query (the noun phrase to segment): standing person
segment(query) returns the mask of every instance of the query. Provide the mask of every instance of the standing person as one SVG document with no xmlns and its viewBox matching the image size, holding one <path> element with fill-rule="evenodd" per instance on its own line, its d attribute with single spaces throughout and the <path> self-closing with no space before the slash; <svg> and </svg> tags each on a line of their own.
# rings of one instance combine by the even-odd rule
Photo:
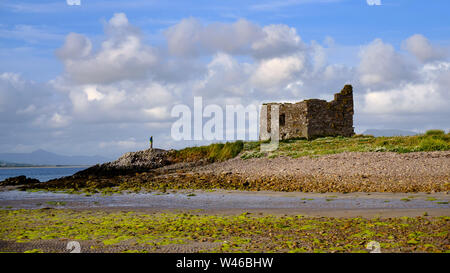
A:
<svg viewBox="0 0 450 273">
<path fill-rule="evenodd" d="M 150 149 L 154 148 L 153 147 L 153 136 L 151 136 L 149 140 L 150 144 Z"/>
</svg>

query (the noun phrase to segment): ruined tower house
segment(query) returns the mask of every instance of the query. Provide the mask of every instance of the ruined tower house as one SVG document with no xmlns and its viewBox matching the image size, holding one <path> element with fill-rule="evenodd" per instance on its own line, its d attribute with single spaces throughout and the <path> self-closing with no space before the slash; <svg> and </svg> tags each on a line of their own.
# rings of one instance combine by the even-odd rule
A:
<svg viewBox="0 0 450 273">
<path fill-rule="evenodd" d="M 350 136 L 354 135 L 353 118 L 354 111 L 353 106 L 353 94 L 351 85 L 345 85 L 341 92 L 334 94 L 334 100 L 328 102 L 324 100 L 316 99 L 310 99 L 295 103 L 267 103 L 263 104 L 260 118 L 260 140 L 266 140 L 270 139 L 271 121 L 271 106 L 275 105 L 279 105 L 279 140 L 303 137 L 309 139 L 325 136 Z M 264 110 L 264 105 L 267 105 L 267 111 Z"/>
</svg>

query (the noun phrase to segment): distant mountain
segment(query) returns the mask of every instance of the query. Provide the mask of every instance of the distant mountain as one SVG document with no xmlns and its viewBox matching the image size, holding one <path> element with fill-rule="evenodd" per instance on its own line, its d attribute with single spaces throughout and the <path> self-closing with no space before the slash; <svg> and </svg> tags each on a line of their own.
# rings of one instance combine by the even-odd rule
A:
<svg viewBox="0 0 450 273">
<path fill-rule="evenodd" d="M 363 132 L 364 135 L 372 135 L 376 137 L 383 136 L 387 136 L 385 137 L 392 136 L 409 136 L 416 135 L 419 133 L 412 131 L 403 130 L 391 129 L 369 129 Z"/>
<path fill-rule="evenodd" d="M 101 156 L 66 156 L 53 153 L 40 149 L 29 153 L 0 153 L 0 160 L 8 162 L 17 162 L 16 164 L 48 165 L 94 165 L 98 163 L 103 163 L 111 160 Z"/>
</svg>

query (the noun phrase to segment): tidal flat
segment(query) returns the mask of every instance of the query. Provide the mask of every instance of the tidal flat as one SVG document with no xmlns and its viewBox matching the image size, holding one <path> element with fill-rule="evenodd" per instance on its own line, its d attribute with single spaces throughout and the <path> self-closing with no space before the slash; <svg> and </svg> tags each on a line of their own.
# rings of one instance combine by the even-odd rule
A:
<svg viewBox="0 0 450 273">
<path fill-rule="evenodd" d="M 366 247 L 369 242 L 374 241 L 379 242 L 381 252 L 450 252 L 449 232 L 450 228 L 450 217 L 446 216 L 435 217 L 427 216 L 386 218 L 375 217 L 371 218 L 353 217 L 314 217 L 299 215 L 273 215 L 260 213 L 220 214 L 208 214 L 198 210 L 191 210 L 183 212 L 154 212 L 142 210 L 96 210 L 52 209 L 38 209 L 0 210 L 0 252 L 70 252 L 66 248 L 68 242 L 74 240 L 80 242 L 81 252 L 269 252 L 371 252 Z"/>
</svg>

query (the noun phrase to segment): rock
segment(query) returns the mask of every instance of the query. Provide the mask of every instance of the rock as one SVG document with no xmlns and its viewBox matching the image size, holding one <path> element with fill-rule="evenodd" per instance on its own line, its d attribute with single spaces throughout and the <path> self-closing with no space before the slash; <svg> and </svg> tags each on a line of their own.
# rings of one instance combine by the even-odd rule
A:
<svg viewBox="0 0 450 273">
<path fill-rule="evenodd" d="M 8 186 L 25 185 L 30 184 L 39 183 L 41 182 L 37 179 L 31 178 L 27 178 L 26 176 L 22 175 L 20 176 L 19 176 L 8 178 L 0 182 L 0 185 L 3 186 Z"/>
<path fill-rule="evenodd" d="M 98 164 L 75 174 L 74 177 L 104 176 L 108 177 L 143 172 L 172 164 L 169 155 L 170 151 L 159 149 L 149 149 L 145 150 L 126 153 L 116 160 L 111 162 L 105 163 L 100 165 Z"/>
</svg>

